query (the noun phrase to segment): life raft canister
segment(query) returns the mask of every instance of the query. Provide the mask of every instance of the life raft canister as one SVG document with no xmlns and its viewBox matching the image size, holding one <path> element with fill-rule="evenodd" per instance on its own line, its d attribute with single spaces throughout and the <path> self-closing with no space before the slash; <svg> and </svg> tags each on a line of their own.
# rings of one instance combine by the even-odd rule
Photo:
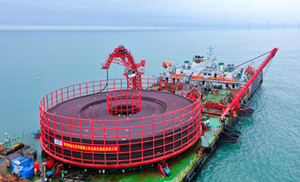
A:
<svg viewBox="0 0 300 182">
<path fill-rule="evenodd" d="M 172 61 L 167 61 L 167 60 L 163 62 L 162 65 L 164 68 L 167 68 L 172 66 Z"/>
<path fill-rule="evenodd" d="M 255 67 L 253 65 L 249 65 L 245 71 L 249 74 L 253 74 L 255 70 Z"/>
<path fill-rule="evenodd" d="M 54 160 L 50 157 L 47 158 L 42 161 L 46 162 L 46 167 L 49 171 L 50 168 L 51 170 L 54 164 Z"/>
<path fill-rule="evenodd" d="M 37 173 L 40 169 L 39 164 L 39 163 L 35 161 L 33 162 L 34 164 L 34 171 L 35 169 Z"/>
</svg>

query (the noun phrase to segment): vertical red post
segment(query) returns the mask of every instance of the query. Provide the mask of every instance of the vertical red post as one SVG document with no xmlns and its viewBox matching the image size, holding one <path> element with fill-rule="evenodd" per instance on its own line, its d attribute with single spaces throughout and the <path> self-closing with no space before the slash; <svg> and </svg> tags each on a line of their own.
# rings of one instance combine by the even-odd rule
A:
<svg viewBox="0 0 300 182">
<path fill-rule="evenodd" d="M 91 136 L 92 140 L 92 147 L 94 147 L 94 139 L 93 126 L 93 120 L 91 120 L 91 132 L 92 138 Z M 94 165 L 95 163 L 94 154 L 94 150 L 92 150 L 92 161 Z"/>
<path fill-rule="evenodd" d="M 153 141 L 153 155 L 152 155 L 154 160 L 155 156 L 155 131 L 154 133 L 155 129 L 155 126 L 154 117 L 152 117 L 152 123 L 153 121 L 152 126 L 153 131 L 152 129 L 153 135 L 152 133 Z"/>
<path fill-rule="evenodd" d="M 118 130 L 118 121 L 116 121 L 116 145 L 119 146 L 119 142 L 117 141 L 119 141 Z M 119 162 L 119 151 L 116 152 L 117 158 L 117 165 L 121 164 Z"/>
<path fill-rule="evenodd" d="M 163 115 L 163 156 L 165 156 L 165 115 Z"/>
<path fill-rule="evenodd" d="M 142 162 L 144 158 L 143 155 L 143 119 L 141 119 L 141 158 Z"/>
<path fill-rule="evenodd" d="M 104 148 L 106 148 L 106 135 L 105 124 L 105 120 L 103 123 L 103 128 L 104 142 Z M 107 158 L 105 157 L 107 157 L 106 153 L 106 149 L 104 152 L 104 164 L 107 165 Z"/>
<path fill-rule="evenodd" d="M 131 121 L 130 123 L 131 120 L 130 119 L 128 120 L 129 124 L 129 138 L 128 136 L 129 144 L 129 155 L 130 165 L 132 161 L 131 160 Z"/>
<path fill-rule="evenodd" d="M 73 143 L 72 130 L 72 121 L 70 118 L 70 142 Z M 71 148 L 71 156 L 73 156 L 73 148 Z M 71 158 L 73 162 L 73 157 L 71 157 Z M 64 151 L 63 150 L 63 152 L 64 152 Z"/>
<path fill-rule="evenodd" d="M 80 118 L 80 141 L 81 145 L 83 142 L 82 139 L 83 141 L 82 137 L 83 139 L 82 130 L 82 121 Z M 83 163 L 83 149 L 81 149 L 81 163 Z"/>
</svg>

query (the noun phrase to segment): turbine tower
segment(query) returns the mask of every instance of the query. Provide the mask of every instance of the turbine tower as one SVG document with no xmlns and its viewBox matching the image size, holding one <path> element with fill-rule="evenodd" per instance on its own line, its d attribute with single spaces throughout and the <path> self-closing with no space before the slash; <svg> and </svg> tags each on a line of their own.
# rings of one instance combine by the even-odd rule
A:
<svg viewBox="0 0 300 182">
<path fill-rule="evenodd" d="M 133 32 L 134 30 L 135 21 L 133 24 Z"/>
<path fill-rule="evenodd" d="M 227 31 L 227 17 L 225 21 L 223 24 L 220 24 L 225 26 L 225 31 Z"/>
<path fill-rule="evenodd" d="M 299 29 L 299 20 L 298 22 L 298 31 Z"/>
<path fill-rule="evenodd" d="M 269 21 L 267 19 L 268 27 L 268 31 L 269 29 Z"/>
<path fill-rule="evenodd" d="M 248 32 L 250 29 L 250 23 L 252 23 L 247 21 L 248 23 Z"/>
<path fill-rule="evenodd" d="M 284 31 L 286 28 L 286 23 L 284 21 Z"/>
</svg>

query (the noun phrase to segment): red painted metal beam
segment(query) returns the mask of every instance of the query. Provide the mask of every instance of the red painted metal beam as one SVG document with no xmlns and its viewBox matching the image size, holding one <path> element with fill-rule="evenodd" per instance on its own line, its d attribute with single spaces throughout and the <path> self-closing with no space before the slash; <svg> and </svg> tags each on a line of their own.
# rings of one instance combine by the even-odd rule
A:
<svg viewBox="0 0 300 182">
<path fill-rule="evenodd" d="M 244 93 L 253 82 L 263 69 L 275 55 L 279 48 L 277 47 L 278 48 L 274 48 L 266 58 L 256 71 L 244 86 L 238 95 L 234 99 L 226 109 L 224 113 L 221 116 L 219 120 L 221 121 L 234 105 L 237 103 Z"/>
<path fill-rule="evenodd" d="M 211 111 L 203 110 L 200 112 L 211 114 L 217 115 L 221 115 L 222 113 L 221 112 L 217 112 Z M 233 116 L 231 114 L 227 114 L 227 116 Z"/>
<path fill-rule="evenodd" d="M 124 75 L 126 76 L 128 84 L 128 88 L 126 89 L 141 89 L 141 75 L 145 74 L 144 73 L 144 72 L 137 70 L 141 67 L 144 67 L 146 62 L 145 60 L 141 60 L 141 62 L 139 63 L 135 63 L 135 61 L 130 51 L 129 51 L 123 46 L 119 46 L 118 48 L 114 48 L 116 49 L 111 53 L 110 53 L 108 57 L 104 63 L 102 63 L 102 69 L 109 69 L 112 62 L 113 63 L 118 64 L 126 67 L 126 72 Z M 135 71 L 135 75 L 133 76 L 128 75 L 128 71 L 131 70 Z"/>
<path fill-rule="evenodd" d="M 202 109 L 204 107 L 206 107 L 210 109 L 223 109 L 224 107 L 224 110 L 227 106 L 226 105 L 222 105 L 217 103 L 213 103 L 210 101 L 208 101 L 202 105 Z"/>
</svg>

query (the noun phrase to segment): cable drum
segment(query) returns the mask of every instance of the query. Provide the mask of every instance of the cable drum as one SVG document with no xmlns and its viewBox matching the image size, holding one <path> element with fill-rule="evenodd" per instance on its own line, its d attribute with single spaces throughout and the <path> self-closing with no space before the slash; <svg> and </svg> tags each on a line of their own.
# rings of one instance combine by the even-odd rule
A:
<svg viewBox="0 0 300 182">
<path fill-rule="evenodd" d="M 106 89 L 99 93 L 99 91 L 107 81 L 98 81 L 80 84 L 62 88 L 47 95 L 40 101 L 41 123 L 41 128 L 42 134 L 41 141 L 43 150 L 56 159 L 70 164 L 93 168 L 101 168 L 106 169 L 126 167 L 133 167 L 156 162 L 160 160 L 169 158 L 187 149 L 195 143 L 200 136 L 202 130 L 201 123 L 201 96 L 198 90 L 188 85 L 184 85 L 178 89 L 178 84 L 170 83 L 159 84 L 159 88 L 154 86 L 162 80 L 150 79 L 142 79 L 143 83 L 143 90 L 127 90 L 124 79 L 119 80 L 109 80 Z M 191 100 L 187 93 L 197 95 L 198 100 Z M 109 108 L 115 108 L 114 112 Z"/>
</svg>

